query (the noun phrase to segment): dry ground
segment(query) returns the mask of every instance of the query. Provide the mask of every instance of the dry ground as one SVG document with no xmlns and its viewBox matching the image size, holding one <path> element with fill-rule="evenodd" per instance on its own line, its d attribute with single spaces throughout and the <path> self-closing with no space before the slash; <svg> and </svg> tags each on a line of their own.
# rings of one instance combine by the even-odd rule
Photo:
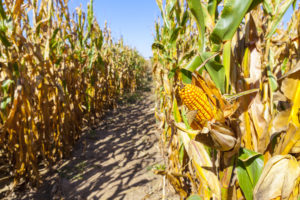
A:
<svg viewBox="0 0 300 200">
<path fill-rule="evenodd" d="M 165 189 L 166 199 L 179 199 L 174 193 L 173 189 L 167 183 L 163 184 L 163 176 L 156 175 L 151 171 L 151 167 L 156 164 L 162 164 L 163 160 L 161 156 L 155 125 L 153 96 L 151 92 L 145 92 L 133 97 L 134 103 L 125 103 L 117 109 L 108 113 L 102 122 L 93 130 L 86 131 L 76 145 L 72 154 L 71 158 L 63 160 L 50 172 L 45 174 L 43 185 L 37 189 L 33 189 L 29 192 L 15 192 L 8 195 L 7 199 L 35 199 L 39 200 L 54 199 L 68 199 L 72 200 L 87 199 L 95 200 L 118 199 L 136 200 L 149 199 L 154 200 L 162 199 L 163 191 L 163 185 L 165 185 Z"/>
</svg>

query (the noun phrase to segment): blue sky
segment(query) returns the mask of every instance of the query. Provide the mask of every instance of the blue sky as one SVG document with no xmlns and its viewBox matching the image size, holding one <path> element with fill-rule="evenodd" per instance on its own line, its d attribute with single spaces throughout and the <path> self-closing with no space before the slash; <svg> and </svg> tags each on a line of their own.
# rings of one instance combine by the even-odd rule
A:
<svg viewBox="0 0 300 200">
<path fill-rule="evenodd" d="M 113 37 L 118 40 L 122 36 L 123 36 L 125 43 L 130 46 L 137 49 L 144 57 L 152 56 L 151 46 L 153 42 L 154 24 L 155 20 L 160 16 L 160 12 L 156 4 L 156 0 L 94 0 L 94 13 L 100 26 L 103 27 L 105 20 L 107 21 L 110 28 L 111 28 Z M 69 6 L 72 12 L 81 4 L 83 9 L 86 10 L 87 4 L 90 0 L 69 0 Z"/>
<path fill-rule="evenodd" d="M 118 39 L 123 36 L 125 43 L 130 46 L 137 49 L 143 56 L 147 58 L 152 55 L 151 46 L 153 42 L 154 27 L 154 23 L 156 19 L 160 16 L 160 12 L 157 5 L 155 0 L 94 0 L 94 12 L 98 22 L 102 28 L 106 19 L 107 22 L 110 28 L 111 28 L 114 39 Z M 91 0 L 69 0 L 69 6 L 71 11 L 74 12 L 76 7 L 80 6 L 82 3 L 82 8 L 86 11 L 87 4 Z M 285 22 L 289 20 L 291 16 L 293 11 L 291 6 L 287 12 L 284 17 Z"/>
</svg>

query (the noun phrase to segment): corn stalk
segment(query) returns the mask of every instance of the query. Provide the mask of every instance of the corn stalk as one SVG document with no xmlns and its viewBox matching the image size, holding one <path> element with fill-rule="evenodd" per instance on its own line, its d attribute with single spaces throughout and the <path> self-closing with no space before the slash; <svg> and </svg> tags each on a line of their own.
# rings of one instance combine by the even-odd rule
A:
<svg viewBox="0 0 300 200">
<path fill-rule="evenodd" d="M 300 39 L 300 10 L 295 1 L 273 1 L 229 0 L 225 1 L 213 0 L 206 1 L 192 0 L 166 0 L 165 2 L 156 0 L 161 12 L 161 18 L 155 24 L 156 35 L 153 45 L 153 74 L 156 86 L 156 100 L 155 115 L 159 122 L 166 166 L 164 172 L 155 171 L 166 176 L 182 199 L 194 194 L 191 198 L 210 199 L 294 199 L 299 198 L 300 154 L 299 148 L 300 130 L 300 106 L 299 85 L 300 55 L 299 51 Z M 285 29 L 280 23 L 287 9 L 292 6 L 294 10 L 292 17 Z M 285 179 L 285 183 L 277 181 Z"/>
<path fill-rule="evenodd" d="M 141 84 L 145 69 L 145 60 L 134 50 L 125 45 L 122 40 L 116 42 L 112 40 L 110 29 L 106 25 L 102 31 L 95 18 L 93 11 L 93 0 L 89 3 L 86 14 L 79 7 L 72 16 L 68 8 L 68 1 L 36 0 L 25 1 L 21 0 L 0 0 L 0 86 L 0 103 L 1 107 L 0 114 L 0 164 L 3 174 L 9 173 L 13 175 L 17 184 L 21 177 L 36 183 L 41 181 L 39 171 L 41 165 L 48 167 L 54 164 L 57 160 L 69 155 L 75 141 L 79 138 L 83 126 L 95 123 L 95 119 L 103 116 L 105 110 L 116 107 L 116 101 L 124 92 L 133 92 Z"/>
</svg>

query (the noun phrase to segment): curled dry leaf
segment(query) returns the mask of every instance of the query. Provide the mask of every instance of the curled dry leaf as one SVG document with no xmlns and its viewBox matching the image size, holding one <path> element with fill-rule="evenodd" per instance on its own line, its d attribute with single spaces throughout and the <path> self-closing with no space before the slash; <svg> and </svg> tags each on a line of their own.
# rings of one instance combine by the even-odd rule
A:
<svg viewBox="0 0 300 200">
<path fill-rule="evenodd" d="M 280 197 L 280 199 L 288 199 L 291 194 L 296 183 L 297 178 L 300 176 L 300 167 L 297 161 L 293 156 L 289 155 L 278 155 L 271 158 L 267 163 L 264 168 L 259 180 L 256 185 L 254 189 L 253 194 L 254 200 L 269 200 L 274 199 Z"/>
<path fill-rule="evenodd" d="M 214 147 L 220 150 L 221 151 L 228 151 L 234 148 L 235 145 L 237 140 L 235 137 L 235 135 L 232 130 L 228 127 L 220 123 L 213 123 L 209 125 L 209 132 L 214 142 Z"/>
<path fill-rule="evenodd" d="M 250 107 L 250 115 L 255 129 L 255 133 L 251 133 L 253 145 L 255 147 L 253 147 L 255 151 L 262 152 L 266 145 L 267 133 L 265 130 L 265 129 L 267 126 L 268 122 L 265 116 L 265 112 L 266 112 L 264 103 L 263 102 L 259 94 L 257 94 L 253 101 L 253 102 Z"/>
<path fill-rule="evenodd" d="M 300 139 L 300 129 L 295 126 L 294 124 L 290 123 L 289 122 L 289 126 L 286 132 L 282 137 L 281 141 L 279 142 L 277 147 L 275 149 L 275 153 L 277 154 L 281 154 L 283 155 L 288 154 L 295 145 Z"/>
<path fill-rule="evenodd" d="M 180 130 L 178 132 L 180 137 L 182 140 L 185 148 L 188 154 L 194 165 L 198 176 L 201 181 L 202 186 L 206 192 L 205 192 L 208 196 L 205 197 L 208 198 L 213 197 L 216 199 L 221 199 L 221 190 L 220 185 L 218 179 L 216 175 L 212 170 L 213 168 L 213 164 L 208 153 L 207 152 L 204 146 L 204 145 L 199 142 L 190 139 L 187 133 L 184 132 Z"/>
<path fill-rule="evenodd" d="M 300 140 L 298 140 L 294 145 L 291 150 L 290 153 L 299 154 L 300 152 Z"/>
<path fill-rule="evenodd" d="M 291 100 L 293 105 L 292 104 L 291 112 L 289 118 L 289 120 L 293 122 L 296 126 L 300 127 L 300 113 L 299 115 L 300 107 L 300 70 L 299 72 L 300 66 L 300 61 L 297 65 L 297 66 L 287 73 L 288 74 L 287 76 L 283 76 L 284 79 L 282 81 L 281 89 L 285 96 L 290 100 Z M 296 67 L 296 71 L 295 69 Z"/>
<path fill-rule="evenodd" d="M 286 131 L 288 128 L 289 127 L 288 120 L 290 114 L 290 110 L 284 110 L 286 111 L 279 112 L 269 124 L 269 128 L 268 131 L 270 136 L 268 142 L 268 143 L 276 136 L 280 133 Z"/>
<path fill-rule="evenodd" d="M 180 130 L 186 132 L 193 140 L 200 132 L 200 130 L 187 129 L 185 124 L 181 122 L 180 123 L 176 123 L 175 121 L 175 126 Z"/>
</svg>

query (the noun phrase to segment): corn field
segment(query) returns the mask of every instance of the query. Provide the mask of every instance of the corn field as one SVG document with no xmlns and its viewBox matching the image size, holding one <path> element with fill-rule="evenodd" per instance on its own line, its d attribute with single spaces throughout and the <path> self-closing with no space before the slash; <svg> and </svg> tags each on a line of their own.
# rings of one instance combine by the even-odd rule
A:
<svg viewBox="0 0 300 200">
<path fill-rule="evenodd" d="M 156 98 L 155 116 L 159 124 L 165 165 L 156 169 L 156 173 L 165 176 L 182 199 L 253 199 L 258 200 L 281 199 L 300 199 L 300 51 L 300 9 L 295 0 L 272 1 L 268 0 L 253 1 L 249 0 L 155 0 L 162 14 L 155 24 L 155 40 L 152 46 L 153 54 L 152 59 Z M 285 27 L 282 22 L 283 17 L 289 7 L 293 7 L 293 15 Z"/>
<path fill-rule="evenodd" d="M 133 92 L 142 83 L 145 72 L 145 61 L 136 50 L 132 49 L 125 45 L 122 39 L 116 42 L 112 38 L 110 30 L 106 25 L 102 31 L 94 17 L 92 0 L 88 5 L 86 14 L 79 7 L 74 14 L 70 13 L 66 0 L 4 0 L 0 4 L 0 86 L 0 102 L 1 106 L 0 115 L 0 163 L 1 179 L 7 175 L 13 176 L 16 184 L 22 179 L 37 184 L 41 182 L 39 170 L 42 166 L 51 166 L 60 159 L 70 154 L 73 144 L 79 137 L 83 126 L 93 124 L 96 119 L 104 115 L 105 110 L 116 107 L 116 102 L 124 93 Z"/>
</svg>

